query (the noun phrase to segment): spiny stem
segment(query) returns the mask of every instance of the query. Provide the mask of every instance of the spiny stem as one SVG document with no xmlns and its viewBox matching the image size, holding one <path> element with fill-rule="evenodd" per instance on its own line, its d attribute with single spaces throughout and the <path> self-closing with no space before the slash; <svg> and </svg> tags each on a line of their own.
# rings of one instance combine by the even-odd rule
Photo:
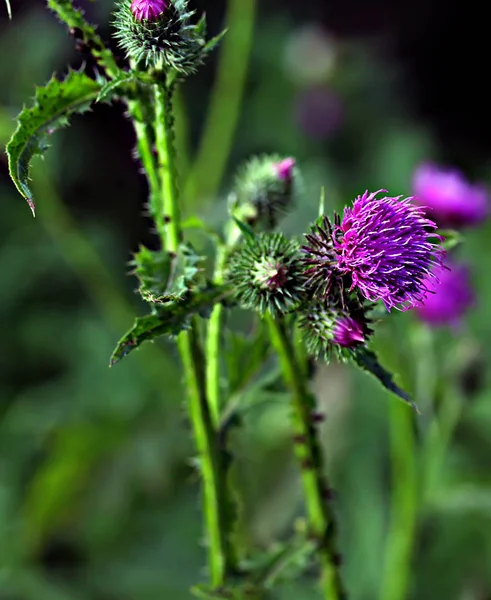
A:
<svg viewBox="0 0 491 600">
<path fill-rule="evenodd" d="M 197 321 L 193 318 L 190 329 L 180 334 L 178 338 L 178 344 L 184 368 L 188 396 L 189 414 L 202 471 L 204 512 L 209 544 L 208 554 L 211 584 L 215 587 L 223 586 L 229 569 L 227 532 L 225 524 L 227 516 L 227 502 L 223 472 L 223 458 L 220 453 L 217 432 L 212 422 L 206 392 L 206 382 L 205 361 L 201 348 L 197 326 Z M 165 231 L 162 236 L 162 245 L 167 251 L 177 253 L 182 239 L 178 193 L 174 160 L 173 139 L 172 90 L 162 84 L 155 84 L 155 127 L 156 141 L 159 163 L 158 167 L 165 221 Z"/>
<path fill-rule="evenodd" d="M 207 386 L 210 409 L 214 426 L 218 428 L 220 420 L 221 398 L 221 394 L 220 383 L 221 379 L 220 362 L 220 343 L 222 335 L 223 319 L 223 304 L 217 303 L 214 307 L 208 323 L 207 340 Z M 215 265 L 214 282 L 220 285 L 224 280 L 224 274 L 227 258 L 230 252 L 241 237 L 241 230 L 232 222 L 230 222 L 226 243 L 218 247 Z"/>
<path fill-rule="evenodd" d="M 312 418 L 312 413 L 315 407 L 313 399 L 306 386 L 306 381 L 298 362 L 292 341 L 283 321 L 267 316 L 272 344 L 278 356 L 284 378 L 292 393 L 293 407 L 293 422 L 295 441 L 295 453 L 301 469 L 301 478 L 308 519 L 311 532 L 317 543 L 321 569 L 321 583 L 325 600 L 345 600 L 346 596 L 340 576 L 336 524 L 333 513 L 328 502 L 329 489 L 325 480 L 321 450 Z"/>
<path fill-rule="evenodd" d="M 160 182 L 156 158 L 153 152 L 153 136 L 151 124 L 145 122 L 143 106 L 144 108 L 145 102 L 142 97 L 139 100 L 127 100 L 128 111 L 134 128 L 137 141 L 137 151 L 147 178 L 150 192 L 149 209 L 150 214 L 155 224 L 156 230 L 161 240 L 165 234 L 164 212 L 162 205 L 162 196 L 160 192 Z"/>
</svg>

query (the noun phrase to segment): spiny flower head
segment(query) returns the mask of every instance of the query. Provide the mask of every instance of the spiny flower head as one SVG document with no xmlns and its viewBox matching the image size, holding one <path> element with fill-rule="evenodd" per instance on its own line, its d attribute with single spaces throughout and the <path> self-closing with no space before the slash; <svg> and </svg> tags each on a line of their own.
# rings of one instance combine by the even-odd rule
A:
<svg viewBox="0 0 491 600">
<path fill-rule="evenodd" d="M 454 169 L 442 168 L 430 163 L 424 163 L 416 169 L 413 179 L 413 190 L 418 203 L 426 207 L 427 211 L 440 226 L 457 228 L 465 226 L 475 225 L 483 221 L 489 213 L 489 195 L 484 185 L 474 185 L 468 182 L 460 172 Z"/>
<path fill-rule="evenodd" d="M 475 295 L 471 283 L 469 270 L 467 266 L 450 261 L 446 261 L 443 265 L 435 269 L 435 274 L 438 279 L 428 279 L 427 284 L 431 292 L 423 304 L 416 308 L 418 317 L 424 322 L 433 327 L 444 326 L 458 327 L 463 316 L 475 303 Z"/>
<path fill-rule="evenodd" d="M 283 158 L 276 155 L 254 157 L 241 167 L 235 181 L 232 194 L 229 199 L 229 212 L 255 229 L 272 230 L 287 210 L 293 206 L 299 185 L 299 175 L 295 159 L 291 157 Z"/>
<path fill-rule="evenodd" d="M 372 332 L 369 326 L 369 321 L 362 308 L 358 307 L 352 313 L 348 308 L 344 309 L 320 300 L 314 300 L 302 307 L 298 323 L 303 335 L 308 351 L 316 358 L 322 357 L 329 360 L 333 353 L 342 359 L 348 358 L 351 352 L 365 345 Z"/>
<path fill-rule="evenodd" d="M 155 20 L 168 8 L 168 2 L 165 0 L 132 0 L 131 5 L 131 10 L 133 14 L 138 21 L 147 20 Z"/>
<path fill-rule="evenodd" d="M 171 69 L 181 76 L 193 73 L 222 36 L 205 43 L 206 25 L 203 17 L 196 25 L 190 21 L 195 12 L 188 9 L 188 0 L 118 0 L 114 24 L 119 45 L 125 50 L 127 57 L 141 67 L 167 70 Z"/>
<path fill-rule="evenodd" d="M 334 235 L 334 245 L 337 256 L 336 270 L 351 277 L 351 288 L 358 288 L 364 298 L 374 302 L 382 300 L 388 310 L 394 307 L 404 310 L 423 303 L 429 290 L 428 277 L 433 278 L 432 268 L 441 264 L 443 250 L 430 239 L 440 237 L 432 232 L 437 227 L 434 222 L 426 218 L 422 208 L 413 204 L 409 198 L 401 200 L 401 196 L 376 198 L 379 192 L 371 193 L 366 192 L 355 200 L 352 207 L 345 207 L 343 220 L 336 228 Z"/>
<path fill-rule="evenodd" d="M 305 234 L 306 244 L 302 246 L 303 259 L 306 270 L 305 274 L 307 278 L 306 285 L 310 290 L 313 296 L 320 295 L 326 300 L 334 286 L 337 290 L 343 289 L 343 284 L 340 273 L 336 270 L 337 260 L 337 254 L 334 245 L 333 227 L 328 217 L 324 216 L 318 219 L 311 227 L 310 233 Z"/>
<path fill-rule="evenodd" d="M 272 234 L 262 233 L 252 240 L 246 240 L 244 244 L 235 250 L 229 264 L 227 280 L 236 299 L 243 308 L 256 310 L 261 313 L 268 311 L 274 314 L 283 314 L 295 308 L 302 299 L 304 278 L 303 273 L 303 267 L 297 243 L 286 238 L 281 234 Z"/>
</svg>

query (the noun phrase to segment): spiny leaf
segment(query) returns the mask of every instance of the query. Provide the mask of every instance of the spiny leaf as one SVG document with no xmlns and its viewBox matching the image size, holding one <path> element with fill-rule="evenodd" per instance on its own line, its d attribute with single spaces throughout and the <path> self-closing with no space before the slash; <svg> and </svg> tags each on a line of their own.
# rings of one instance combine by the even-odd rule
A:
<svg viewBox="0 0 491 600">
<path fill-rule="evenodd" d="M 113 54 L 105 45 L 93 26 L 86 21 L 83 15 L 83 11 L 74 7 L 72 0 L 47 0 L 47 5 L 58 17 L 62 22 L 66 24 L 74 36 L 85 43 L 93 55 L 106 70 L 108 74 L 112 77 L 116 76 L 119 70 L 116 64 Z"/>
<path fill-rule="evenodd" d="M 417 406 L 411 399 L 409 395 L 394 382 L 393 375 L 380 364 L 376 355 L 373 351 L 364 348 L 352 353 L 357 364 L 363 369 L 377 378 L 382 385 L 388 390 L 396 395 L 401 399 L 408 404 L 418 413 L 420 412 Z"/>
<path fill-rule="evenodd" d="M 132 73 L 121 71 L 115 78 L 105 82 L 102 87 L 96 99 L 96 102 L 100 102 L 105 101 L 111 99 L 115 96 L 117 91 L 119 91 L 135 81 L 135 77 Z"/>
<path fill-rule="evenodd" d="M 213 306 L 225 296 L 228 290 L 224 287 L 210 286 L 209 288 L 192 293 L 190 292 L 167 303 L 159 304 L 154 313 L 143 317 L 137 317 L 133 326 L 123 337 L 119 342 L 111 358 L 110 365 L 114 365 L 143 343 L 164 336 L 174 337 L 187 328 L 189 324 L 190 317 L 197 314 L 204 317 L 208 315 Z"/>
<path fill-rule="evenodd" d="M 65 80 L 60 82 L 53 77 L 47 85 L 36 89 L 34 104 L 31 108 L 24 108 L 18 116 L 18 126 L 8 144 L 6 149 L 8 157 L 10 175 L 18 190 L 27 201 L 34 215 L 35 209 L 31 191 L 28 185 L 30 160 L 35 156 L 43 154 L 48 146 L 48 135 L 58 129 L 68 125 L 68 116 L 77 113 L 82 113 L 88 110 L 100 91 L 100 84 L 90 78 L 80 71 L 70 71 Z"/>
</svg>

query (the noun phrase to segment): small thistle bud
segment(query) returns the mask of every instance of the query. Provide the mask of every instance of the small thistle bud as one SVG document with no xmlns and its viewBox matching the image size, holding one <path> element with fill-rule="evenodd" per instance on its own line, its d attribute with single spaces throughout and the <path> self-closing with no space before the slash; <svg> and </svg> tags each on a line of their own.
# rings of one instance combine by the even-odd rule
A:
<svg viewBox="0 0 491 600">
<path fill-rule="evenodd" d="M 300 315 L 299 325 L 304 336 L 304 340 L 309 352 L 316 358 L 322 357 L 329 360 L 333 352 L 340 358 L 346 358 L 349 352 L 361 346 L 365 345 L 371 333 L 367 319 L 362 310 L 358 309 L 352 313 L 327 304 L 323 302 L 315 301 Z"/>
<path fill-rule="evenodd" d="M 205 40 L 205 23 L 203 18 L 195 25 L 190 20 L 195 12 L 188 10 L 188 0 L 120 0 L 115 15 L 116 36 L 120 46 L 126 53 L 126 57 L 147 68 L 173 69 L 183 75 L 194 73 L 205 57 L 219 39 L 212 40 L 207 44 Z"/>
<path fill-rule="evenodd" d="M 229 212 L 252 227 L 264 230 L 271 230 L 276 226 L 279 220 L 294 203 L 294 199 L 298 192 L 298 182 L 299 176 L 295 159 L 290 157 L 283 159 L 277 156 L 264 156 L 262 157 L 254 157 L 241 168 L 236 178 L 234 189 L 229 200 Z"/>
<path fill-rule="evenodd" d="M 298 245 L 293 241 L 288 240 L 281 234 L 271 234 L 261 233 L 253 240 L 249 240 L 235 251 L 230 260 L 227 278 L 238 302 L 243 308 L 255 310 L 263 314 L 268 311 L 274 314 L 283 314 L 297 307 L 303 298 L 304 288 L 303 267 Z"/>
</svg>

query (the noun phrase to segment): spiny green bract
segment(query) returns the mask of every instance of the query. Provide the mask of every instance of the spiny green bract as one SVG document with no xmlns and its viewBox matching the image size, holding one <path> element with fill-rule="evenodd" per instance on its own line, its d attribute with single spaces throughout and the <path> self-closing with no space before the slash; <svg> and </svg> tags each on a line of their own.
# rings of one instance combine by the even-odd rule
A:
<svg viewBox="0 0 491 600">
<path fill-rule="evenodd" d="M 263 314 L 267 311 L 275 315 L 284 314 L 296 308 L 301 302 L 304 297 L 304 268 L 302 263 L 298 244 L 293 240 L 289 240 L 279 233 L 275 234 L 260 233 L 256 238 L 246 240 L 232 255 L 228 266 L 227 281 L 237 301 L 243 308 L 255 310 Z"/>
<path fill-rule="evenodd" d="M 291 172 L 288 177 L 282 177 L 277 168 L 287 159 L 278 155 L 263 155 L 265 156 L 254 157 L 244 164 L 237 173 L 232 192 L 229 198 L 229 210 L 230 214 L 254 228 L 261 230 L 272 230 L 288 210 L 292 208 L 299 193 L 299 172 L 292 158 Z"/>
<path fill-rule="evenodd" d="M 114 23 L 116 30 L 115 36 L 126 53 L 127 58 L 131 59 L 136 63 L 148 68 L 160 67 L 166 69 L 172 69 L 183 75 L 188 75 L 195 72 L 206 56 L 218 40 L 218 38 L 206 43 L 206 24 L 203 16 L 195 25 L 190 20 L 195 12 L 188 10 L 187 0 L 173 0 L 157 20 L 137 20 L 131 10 L 131 4 L 129 0 L 119 0 Z"/>
</svg>

